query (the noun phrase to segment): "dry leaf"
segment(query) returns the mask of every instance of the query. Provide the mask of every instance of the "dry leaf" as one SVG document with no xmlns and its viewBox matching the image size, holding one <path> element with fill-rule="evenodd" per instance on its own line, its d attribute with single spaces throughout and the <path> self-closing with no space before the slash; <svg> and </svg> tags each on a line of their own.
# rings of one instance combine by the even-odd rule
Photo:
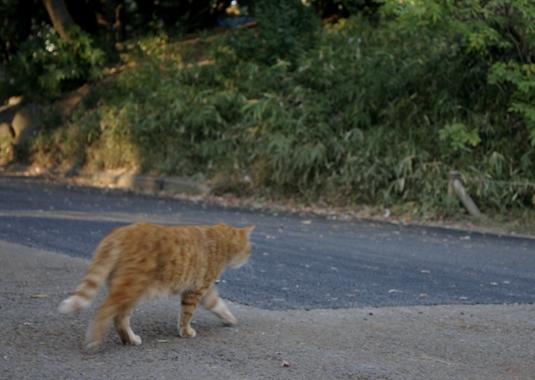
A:
<svg viewBox="0 0 535 380">
<path fill-rule="evenodd" d="M 32 298 L 48 298 L 49 296 L 45 294 L 35 294 L 37 295 L 33 295 Z"/>
<path fill-rule="evenodd" d="M 290 367 L 290 364 L 286 361 L 283 360 L 281 364 L 282 367 Z"/>
</svg>

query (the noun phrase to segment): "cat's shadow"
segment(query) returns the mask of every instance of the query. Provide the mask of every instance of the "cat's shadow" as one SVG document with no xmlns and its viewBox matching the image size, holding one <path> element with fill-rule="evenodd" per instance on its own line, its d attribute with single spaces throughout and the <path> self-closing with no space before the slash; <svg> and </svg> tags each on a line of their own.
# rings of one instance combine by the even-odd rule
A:
<svg viewBox="0 0 535 380">
<path fill-rule="evenodd" d="M 183 338 L 178 335 L 178 319 L 180 311 L 180 298 L 171 297 L 166 300 L 160 301 L 141 301 L 135 309 L 131 322 L 132 328 L 136 334 L 140 335 L 144 342 L 163 340 L 180 339 L 188 340 L 192 338 Z M 200 306 L 196 311 L 192 320 L 191 324 L 197 333 L 197 337 L 192 339 L 215 336 L 227 327 L 214 315 Z M 112 327 L 112 332 L 116 335 Z"/>
</svg>

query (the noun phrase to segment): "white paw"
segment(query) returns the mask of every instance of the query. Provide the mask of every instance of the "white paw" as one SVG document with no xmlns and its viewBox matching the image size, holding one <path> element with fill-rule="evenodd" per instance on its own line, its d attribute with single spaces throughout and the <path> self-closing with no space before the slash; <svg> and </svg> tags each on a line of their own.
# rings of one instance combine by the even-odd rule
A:
<svg viewBox="0 0 535 380">
<path fill-rule="evenodd" d="M 59 306 L 58 309 L 59 312 L 64 314 L 82 310 L 90 306 L 90 301 L 80 298 L 79 296 L 73 295 L 62 301 Z"/>
<path fill-rule="evenodd" d="M 223 324 L 226 326 L 231 327 L 236 325 L 237 323 L 237 319 L 231 314 L 230 314 L 223 317 L 222 316 Z"/>
<path fill-rule="evenodd" d="M 100 346 L 102 342 L 97 340 L 98 341 L 92 341 L 85 343 L 85 344 L 84 348 L 89 351 L 91 351 L 95 350 Z"/>
<path fill-rule="evenodd" d="M 133 345 L 140 345 L 142 342 L 141 338 L 137 335 L 134 335 L 130 337 L 130 343 Z"/>
<path fill-rule="evenodd" d="M 179 335 L 182 337 L 187 338 L 191 338 L 196 336 L 196 331 L 192 328 L 191 327 L 185 328 L 180 327 L 179 331 Z"/>
<path fill-rule="evenodd" d="M 61 302 L 58 308 L 58 311 L 63 314 L 69 313 L 75 310 L 73 297 L 69 297 Z"/>
</svg>

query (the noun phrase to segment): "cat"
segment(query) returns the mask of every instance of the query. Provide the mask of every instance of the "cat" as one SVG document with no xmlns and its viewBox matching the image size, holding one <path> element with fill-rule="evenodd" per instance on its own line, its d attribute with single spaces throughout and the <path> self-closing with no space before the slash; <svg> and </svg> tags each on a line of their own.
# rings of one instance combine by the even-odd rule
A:
<svg viewBox="0 0 535 380">
<path fill-rule="evenodd" d="M 213 226 L 165 226 L 142 222 L 117 228 L 105 237 L 99 244 L 90 267 L 73 295 L 62 301 L 58 308 L 61 313 L 68 313 L 88 308 L 92 300 L 105 281 L 109 286 L 109 295 L 100 306 L 87 334 L 85 345 L 85 349 L 95 349 L 101 345 L 107 331 L 110 320 L 113 319 L 114 326 L 123 344 L 141 345 L 141 338 L 131 330 L 130 321 L 134 307 L 140 299 L 147 298 L 152 299 L 174 294 L 181 294 L 181 310 L 178 326 L 178 334 L 182 337 L 193 337 L 197 334 L 190 324 L 191 319 L 199 303 L 217 316 L 228 326 L 235 325 L 237 321 L 219 295 L 214 284 L 226 267 L 237 268 L 246 263 L 251 253 L 250 235 L 255 225 L 244 228 L 234 228 L 223 223 Z"/>
</svg>

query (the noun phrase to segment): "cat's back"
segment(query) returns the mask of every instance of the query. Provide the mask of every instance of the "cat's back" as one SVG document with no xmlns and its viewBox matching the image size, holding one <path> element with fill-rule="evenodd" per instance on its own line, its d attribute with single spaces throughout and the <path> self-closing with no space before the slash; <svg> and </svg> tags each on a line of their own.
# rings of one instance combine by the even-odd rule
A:
<svg viewBox="0 0 535 380">
<path fill-rule="evenodd" d="M 193 242 L 194 240 L 198 240 L 200 236 L 200 231 L 205 227 L 187 226 L 172 226 L 160 225 L 147 222 L 139 222 L 132 224 L 116 228 L 111 233 L 106 236 L 104 240 L 113 241 L 128 245 L 143 245 L 145 246 L 163 242 L 170 240 L 175 243 Z"/>
<path fill-rule="evenodd" d="M 199 259 L 205 256 L 210 256 L 212 260 L 217 256 L 225 256 L 227 248 L 224 240 L 224 232 L 221 225 L 211 226 L 171 226 L 161 225 L 145 222 L 139 222 L 134 224 L 117 228 L 104 239 L 121 250 L 123 258 L 142 257 L 150 256 L 161 261 L 177 259 L 192 261 L 194 256 Z"/>
</svg>

